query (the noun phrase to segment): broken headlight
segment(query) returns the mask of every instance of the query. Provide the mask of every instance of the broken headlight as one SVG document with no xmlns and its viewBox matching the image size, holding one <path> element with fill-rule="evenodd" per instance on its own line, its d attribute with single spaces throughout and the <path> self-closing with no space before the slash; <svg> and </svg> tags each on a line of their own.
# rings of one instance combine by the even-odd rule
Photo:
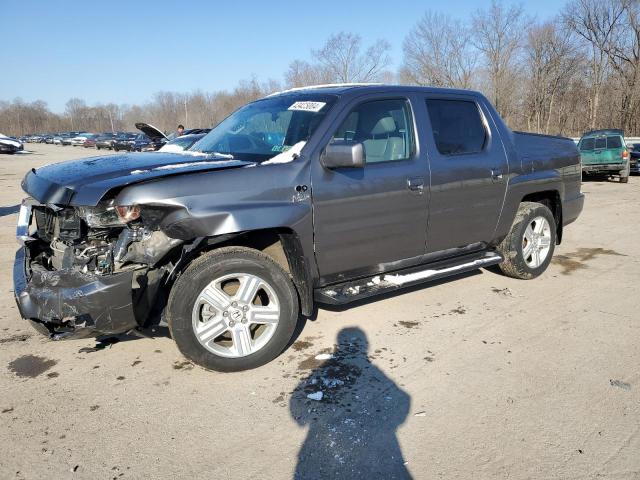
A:
<svg viewBox="0 0 640 480">
<path fill-rule="evenodd" d="M 94 207 L 77 207 L 78 214 L 90 227 L 97 228 L 113 227 L 122 226 L 129 222 L 133 221 L 139 218 L 141 209 L 137 206 L 117 206 L 113 205 L 113 201 L 101 203 Z"/>
</svg>

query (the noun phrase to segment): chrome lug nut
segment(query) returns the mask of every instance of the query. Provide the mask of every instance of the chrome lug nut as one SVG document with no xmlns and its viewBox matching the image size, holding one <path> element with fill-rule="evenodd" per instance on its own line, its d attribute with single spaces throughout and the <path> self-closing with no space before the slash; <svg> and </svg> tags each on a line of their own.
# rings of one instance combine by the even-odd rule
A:
<svg viewBox="0 0 640 480">
<path fill-rule="evenodd" d="M 242 310 L 245 312 L 249 310 L 249 307 L 246 305 L 242 307 Z"/>
<path fill-rule="evenodd" d="M 239 306 L 238 305 L 238 304 L 235 300 L 233 303 L 232 301 L 232 306 L 235 307 Z"/>
<path fill-rule="evenodd" d="M 229 314 L 228 311 L 224 311 L 223 314 L 224 317 L 228 317 Z"/>
</svg>

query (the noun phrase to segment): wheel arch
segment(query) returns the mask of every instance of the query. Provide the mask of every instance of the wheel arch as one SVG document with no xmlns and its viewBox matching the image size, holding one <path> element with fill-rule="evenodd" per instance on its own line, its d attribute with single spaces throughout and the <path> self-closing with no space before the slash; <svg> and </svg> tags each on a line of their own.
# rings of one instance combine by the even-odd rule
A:
<svg viewBox="0 0 640 480">
<path fill-rule="evenodd" d="M 556 243 L 561 244 L 563 230 L 562 213 L 562 203 L 559 191 L 552 189 L 526 194 L 520 201 L 520 203 L 525 202 L 536 202 L 545 205 L 551 212 L 554 217 L 556 225 Z"/>
<path fill-rule="evenodd" d="M 297 233 L 292 228 L 282 228 L 269 228 L 208 237 L 202 237 L 184 245 L 182 254 L 171 275 L 171 282 L 196 258 L 205 253 L 218 248 L 233 246 L 241 246 L 255 249 L 266 254 L 282 267 L 291 277 L 299 297 L 301 314 L 309 317 L 313 311 L 313 298 L 312 277 L 309 263 L 305 256 L 301 241 Z"/>
</svg>

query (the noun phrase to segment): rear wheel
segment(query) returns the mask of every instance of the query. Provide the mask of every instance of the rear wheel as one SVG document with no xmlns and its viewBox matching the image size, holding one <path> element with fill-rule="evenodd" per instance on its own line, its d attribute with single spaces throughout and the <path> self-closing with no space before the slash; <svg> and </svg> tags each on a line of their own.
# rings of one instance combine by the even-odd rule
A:
<svg viewBox="0 0 640 480">
<path fill-rule="evenodd" d="M 536 202 L 522 202 L 519 207 L 510 232 L 497 249 L 503 256 L 505 260 L 500 264 L 500 268 L 505 275 L 520 279 L 533 279 L 545 271 L 551 261 L 555 246 L 556 238 L 555 220 L 551 212 L 546 206 Z"/>
<path fill-rule="evenodd" d="M 630 174 L 630 166 L 631 165 L 627 164 L 626 168 L 619 173 L 620 175 L 620 183 L 628 183 Z"/>
<path fill-rule="evenodd" d="M 223 371 L 239 371 L 258 367 L 276 358 L 286 346 L 292 337 L 298 320 L 298 300 L 296 291 L 288 274 L 270 257 L 256 250 L 242 247 L 225 247 L 206 254 L 194 261 L 176 281 L 170 294 L 167 310 L 168 321 L 172 336 L 183 355 L 195 363 L 208 369 Z"/>
</svg>

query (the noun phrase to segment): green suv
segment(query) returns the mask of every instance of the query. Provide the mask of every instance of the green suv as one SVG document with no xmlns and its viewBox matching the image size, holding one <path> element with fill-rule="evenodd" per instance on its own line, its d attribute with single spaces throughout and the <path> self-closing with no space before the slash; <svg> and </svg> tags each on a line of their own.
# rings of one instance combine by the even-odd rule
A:
<svg viewBox="0 0 640 480">
<path fill-rule="evenodd" d="M 580 152 L 583 175 L 604 175 L 609 176 L 614 175 L 618 175 L 621 183 L 628 183 L 629 173 L 630 175 L 629 151 L 625 143 L 623 130 L 609 129 L 605 130 L 596 130 L 585 133 L 579 142 L 578 147 Z"/>
</svg>

